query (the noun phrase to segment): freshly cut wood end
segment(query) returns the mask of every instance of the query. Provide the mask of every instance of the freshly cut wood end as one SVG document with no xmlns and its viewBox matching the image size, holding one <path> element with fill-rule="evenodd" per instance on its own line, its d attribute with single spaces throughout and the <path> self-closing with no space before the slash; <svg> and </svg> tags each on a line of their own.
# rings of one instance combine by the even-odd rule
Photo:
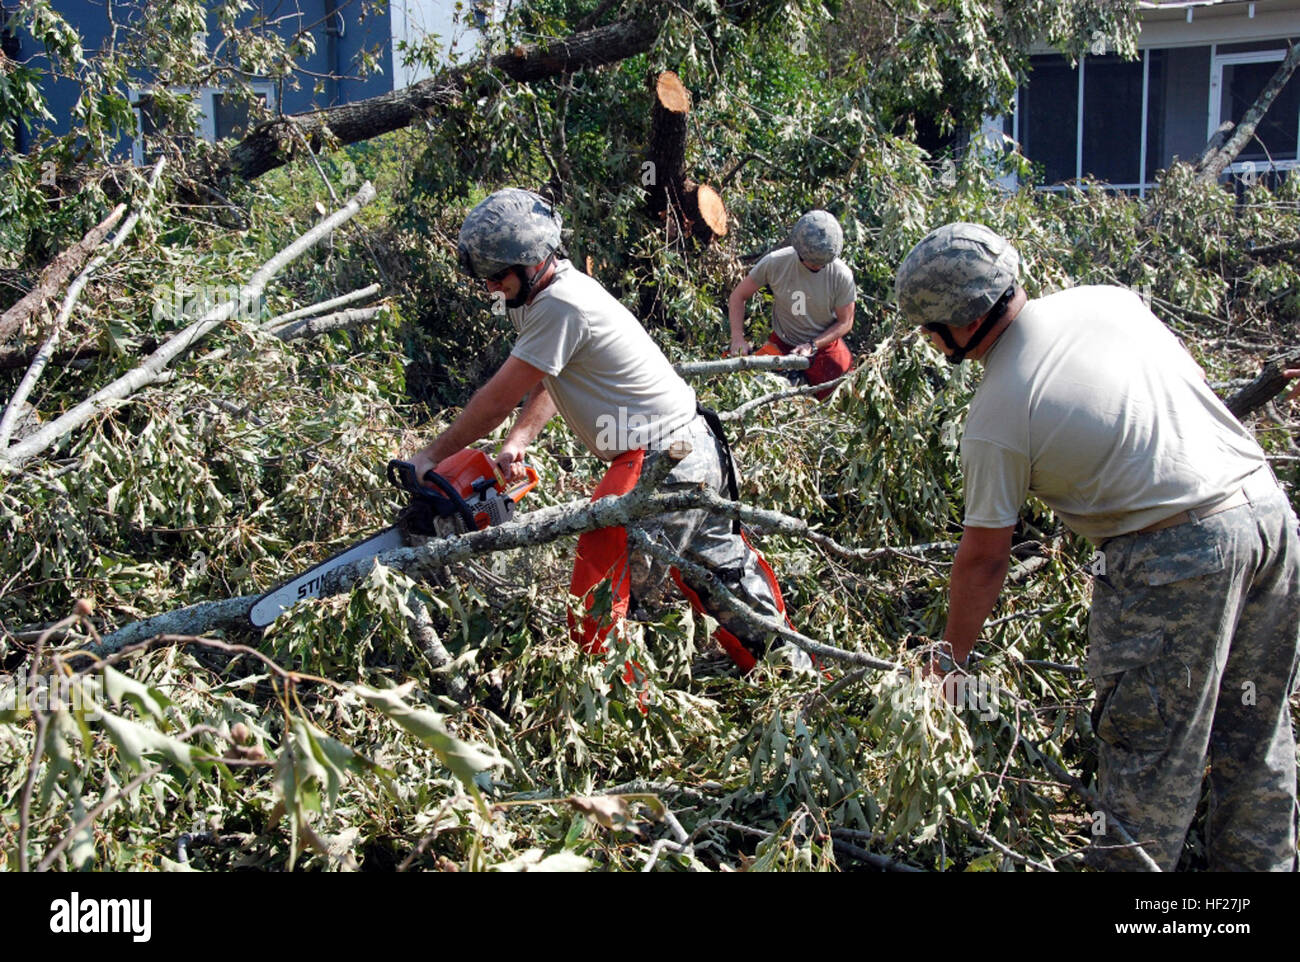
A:
<svg viewBox="0 0 1300 962">
<path fill-rule="evenodd" d="M 679 440 L 671 443 L 668 449 L 668 457 L 675 462 L 679 462 L 685 459 L 692 451 L 692 446 L 689 441 Z"/>
<path fill-rule="evenodd" d="M 728 216 L 722 198 L 713 188 L 706 185 L 699 185 L 697 195 L 697 200 L 700 217 L 708 226 L 714 236 L 721 237 L 726 235 L 728 228 Z"/>
<path fill-rule="evenodd" d="M 690 93 L 682 83 L 678 75 L 671 71 L 664 71 L 658 75 L 656 87 L 656 96 L 659 103 L 663 108 L 673 113 L 684 114 L 689 113 L 691 102 Z"/>
</svg>

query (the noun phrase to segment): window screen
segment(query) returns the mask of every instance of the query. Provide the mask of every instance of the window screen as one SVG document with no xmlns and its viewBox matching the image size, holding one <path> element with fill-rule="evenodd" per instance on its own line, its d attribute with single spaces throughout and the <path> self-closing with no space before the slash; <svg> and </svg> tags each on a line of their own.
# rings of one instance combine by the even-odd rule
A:
<svg viewBox="0 0 1300 962">
<path fill-rule="evenodd" d="M 1141 61 L 1127 61 L 1117 57 L 1090 57 L 1086 59 L 1084 71 L 1084 108 L 1082 170 L 1085 175 L 1117 184 L 1138 183 L 1142 119 L 1143 65 Z"/>
<path fill-rule="evenodd" d="M 1049 184 L 1075 179 L 1076 173 L 1077 121 L 1078 113 L 1078 72 L 1058 56 L 1032 57 L 1030 78 L 1021 88 L 1020 119 L 1020 138 L 1025 155 L 1044 168 L 1044 183 Z"/>
</svg>

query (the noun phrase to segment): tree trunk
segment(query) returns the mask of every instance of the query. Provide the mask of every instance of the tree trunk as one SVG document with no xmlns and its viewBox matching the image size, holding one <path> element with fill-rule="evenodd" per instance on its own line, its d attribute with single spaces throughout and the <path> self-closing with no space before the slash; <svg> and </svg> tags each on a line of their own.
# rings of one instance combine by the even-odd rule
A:
<svg viewBox="0 0 1300 962">
<path fill-rule="evenodd" d="M 669 208 L 681 210 L 685 176 L 685 154 L 688 116 L 691 102 L 689 93 L 675 73 L 665 70 L 657 79 L 652 115 L 648 178 L 647 209 L 651 217 L 664 221 Z"/>
<path fill-rule="evenodd" d="M 666 71 L 658 75 L 655 87 L 655 101 L 653 105 L 649 157 L 647 210 L 651 217 L 664 221 L 670 238 L 687 234 L 704 246 L 727 233 L 727 213 L 720 195 L 714 188 L 696 183 L 685 175 L 687 122 L 691 101 L 690 94 L 675 73 Z"/>
</svg>

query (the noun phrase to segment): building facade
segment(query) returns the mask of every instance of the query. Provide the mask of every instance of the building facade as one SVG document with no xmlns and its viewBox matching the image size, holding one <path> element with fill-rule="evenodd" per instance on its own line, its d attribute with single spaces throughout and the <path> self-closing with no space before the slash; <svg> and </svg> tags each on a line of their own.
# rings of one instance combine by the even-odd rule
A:
<svg viewBox="0 0 1300 962">
<path fill-rule="evenodd" d="M 1059 54 L 1034 55 L 1030 76 L 1020 89 L 1015 110 L 1001 128 L 1042 171 L 1035 183 L 1050 187 L 1089 177 L 1142 195 L 1155 184 L 1156 174 L 1176 159 L 1195 160 L 1223 121 L 1239 122 L 1272 76 L 1291 44 L 1300 39 L 1300 3 L 1295 0 L 1196 0 L 1192 2 L 1142 3 L 1138 60 L 1126 60 L 1106 51 L 1100 42 L 1073 67 Z M 1249 182 L 1258 177 L 1275 177 L 1295 166 L 1300 152 L 1300 75 L 1298 71 L 1274 102 L 1251 143 L 1240 153 L 1228 172 Z"/>
<path fill-rule="evenodd" d="M 435 66 L 466 59 L 478 51 L 483 29 L 496 15 L 493 0 L 390 0 L 384 5 L 368 0 L 298 0 L 291 5 L 272 0 L 255 0 L 240 22 L 266 24 L 287 41 L 297 35 L 310 37 L 309 52 L 296 59 L 295 83 L 256 77 L 246 79 L 246 89 L 273 113 L 293 114 L 357 101 L 397 90 L 432 74 Z M 120 0 L 109 5 L 100 0 L 53 0 L 51 5 L 80 35 L 88 55 L 112 41 L 115 26 L 129 28 L 150 0 Z M 192 98 L 199 114 L 195 135 L 209 141 L 242 137 L 250 122 L 250 107 L 245 96 L 236 96 L 229 87 L 212 85 L 168 89 L 168 94 Z M 136 72 L 125 92 L 137 112 L 138 136 L 123 140 L 122 149 L 141 163 L 149 151 L 148 138 L 157 131 L 150 107 L 157 90 L 146 69 Z M 42 91 L 55 121 L 50 126 L 55 135 L 67 132 L 81 86 L 69 78 L 48 77 Z M 43 65 L 44 50 L 24 31 L 15 30 L 5 36 L 5 54 L 13 60 Z M 207 30 L 193 37 L 193 43 L 215 52 L 224 40 L 215 15 L 209 12 Z M 19 131 L 19 147 L 25 147 L 25 132 Z M 11 4 L 5 3 L 4 20 L 8 21 Z"/>
</svg>

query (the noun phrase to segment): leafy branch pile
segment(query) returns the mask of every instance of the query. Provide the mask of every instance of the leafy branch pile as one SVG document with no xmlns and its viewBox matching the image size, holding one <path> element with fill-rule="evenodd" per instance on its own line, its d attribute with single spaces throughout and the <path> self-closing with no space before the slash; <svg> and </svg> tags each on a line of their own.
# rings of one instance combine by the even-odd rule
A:
<svg viewBox="0 0 1300 962">
<path fill-rule="evenodd" d="M 615 67 L 526 84 L 503 83 L 424 126 L 292 163 L 252 182 L 222 183 L 217 207 L 194 197 L 207 163 L 170 161 L 136 230 L 86 286 L 62 337 L 80 358 L 54 361 L 31 396 L 34 420 L 52 421 L 195 319 L 156 309 L 179 289 L 230 290 L 334 207 L 353 171 L 376 184 L 379 199 L 281 273 L 252 311 L 233 316 L 155 382 L 0 479 L 0 690 L 22 677 L 53 678 L 67 698 L 0 705 L 0 860 L 6 868 L 107 869 L 772 870 L 1073 868 L 1089 838 L 1092 809 L 1064 774 L 1092 779 L 1091 687 L 1082 674 L 1090 552 L 1038 504 L 1021 516 L 1011 579 L 986 634 L 975 686 L 955 711 L 917 677 L 927 639 L 943 629 L 947 568 L 960 528 L 959 428 L 979 371 L 949 368 L 921 338 L 897 325 L 889 294 L 897 261 L 933 225 L 956 219 L 981 220 L 1018 243 L 1031 297 L 1074 283 L 1134 286 L 1225 387 L 1290 340 L 1300 284 L 1291 240 L 1300 235 L 1300 185 L 1231 192 L 1175 165 L 1145 201 L 1096 189 L 1005 192 L 997 178 L 1027 165 L 999 149 L 927 154 L 914 141 L 918 91 L 960 86 L 959 111 L 995 98 L 1018 62 L 969 64 L 950 56 L 952 31 L 1002 28 L 980 4 L 907 4 L 905 41 L 892 44 L 879 6 L 764 5 L 763 28 L 703 2 L 674 6 L 654 48 Z M 505 322 L 455 269 L 454 233 L 471 204 L 504 183 L 549 188 L 562 196 L 572 256 L 639 313 L 674 361 L 716 356 L 725 345 L 724 300 L 752 254 L 777 245 L 800 212 L 821 205 L 840 217 L 859 290 L 855 371 L 824 406 L 803 397 L 758 404 L 730 423 L 746 504 L 802 518 L 843 546 L 894 551 L 838 554 L 801 535 L 762 536 L 798 631 L 821 642 L 899 664 L 898 673 L 827 664 L 825 677 L 791 677 L 768 665 L 739 679 L 684 604 L 649 622 L 630 622 L 604 657 L 585 656 L 568 640 L 565 591 L 573 543 L 562 540 L 449 565 L 420 581 L 378 566 L 353 591 L 297 607 L 262 636 L 228 627 L 199 636 L 160 636 L 105 656 L 98 640 L 143 618 L 203 602 L 251 595 L 389 522 L 399 505 L 381 466 L 441 428 L 508 350 Z M 72 194 L 39 183 L 40 161 L 71 145 L 51 134 L 24 157 L 8 141 L 2 274 L 22 288 L 142 179 L 119 163 L 59 169 L 95 186 Z M 702 251 L 645 216 L 638 172 L 650 123 L 646 77 L 671 67 L 695 93 L 691 156 L 723 193 L 735 224 L 725 242 Z M 532 455 L 545 483 L 523 504 L 531 510 L 585 498 L 604 468 L 556 421 Z M 378 281 L 386 308 L 361 327 L 289 341 L 267 335 L 266 320 Z M 564 35 L 598 6 L 557 2 L 524 4 L 497 42 Z M 738 374 L 695 382 L 704 403 L 726 412 L 785 387 L 778 375 Z M 1127 37 L 1110 4 L 1003 4 L 1028 24 L 1043 5 L 1093 19 L 1067 35 Z M 1294 484 L 1293 424 L 1273 408 L 1255 428 L 1284 481 Z M 880 29 L 878 57 L 851 56 L 835 24 L 856 15 Z M 50 323 L 38 311 L 1 348 L 9 354 L 42 342 Z M 88 98 L 112 96 L 118 81 L 83 54 Z M 69 40 L 46 6 L 27 4 L 54 43 Z M 24 361 L 0 374 L 5 401 L 23 376 Z M 603 14 L 637 16 L 636 3 Z"/>
</svg>

